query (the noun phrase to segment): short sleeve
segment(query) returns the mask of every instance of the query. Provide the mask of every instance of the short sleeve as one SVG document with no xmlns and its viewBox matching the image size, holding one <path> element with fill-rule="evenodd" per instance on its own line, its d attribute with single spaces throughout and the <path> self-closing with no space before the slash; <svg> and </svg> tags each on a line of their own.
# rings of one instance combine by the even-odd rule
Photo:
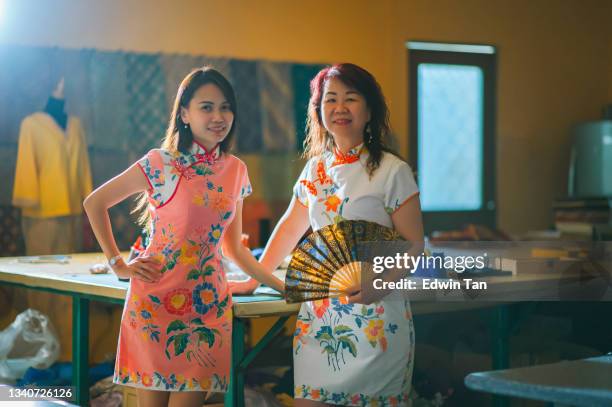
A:
<svg viewBox="0 0 612 407">
<path fill-rule="evenodd" d="M 155 149 L 150 151 L 137 161 L 137 164 L 144 174 L 149 184 L 149 192 L 151 196 L 159 194 L 161 189 L 164 185 L 165 181 L 164 172 L 164 163 L 161 154 L 161 150 Z"/>
<path fill-rule="evenodd" d="M 250 195 L 252 194 L 252 188 L 248 174 L 248 171 L 246 165 L 243 165 L 243 169 L 241 178 L 239 199 L 244 199 Z"/>
<path fill-rule="evenodd" d="M 384 205 L 387 212 L 392 213 L 399 209 L 402 205 L 418 195 L 419 191 L 412 170 L 408 164 L 402 161 L 400 161 L 391 172 L 386 180 L 385 191 L 385 200 Z"/>
<path fill-rule="evenodd" d="M 309 160 L 304 167 L 295 184 L 293 188 L 293 194 L 298 201 L 304 206 L 308 206 L 308 201 L 306 185 L 305 185 L 308 180 L 308 176 L 312 160 Z"/>
</svg>

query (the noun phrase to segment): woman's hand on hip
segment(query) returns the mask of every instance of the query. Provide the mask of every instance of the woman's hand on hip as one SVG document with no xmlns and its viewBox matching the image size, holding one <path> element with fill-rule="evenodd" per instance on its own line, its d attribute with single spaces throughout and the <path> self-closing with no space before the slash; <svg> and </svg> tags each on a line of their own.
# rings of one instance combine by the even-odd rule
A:
<svg viewBox="0 0 612 407">
<path fill-rule="evenodd" d="M 135 278 L 148 283 L 154 283 L 159 281 L 162 276 L 161 270 L 162 266 L 160 262 L 153 257 L 139 257 L 132 260 L 128 263 L 121 262 L 121 264 L 117 264 L 112 270 L 121 278 Z"/>
</svg>

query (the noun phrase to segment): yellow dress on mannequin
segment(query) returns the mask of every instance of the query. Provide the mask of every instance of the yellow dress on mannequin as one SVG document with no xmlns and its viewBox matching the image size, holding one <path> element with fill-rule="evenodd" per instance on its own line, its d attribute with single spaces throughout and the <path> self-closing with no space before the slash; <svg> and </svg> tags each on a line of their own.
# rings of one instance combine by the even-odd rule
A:
<svg viewBox="0 0 612 407">
<path fill-rule="evenodd" d="M 22 208 L 23 226 L 27 255 L 67 253 L 79 251 L 81 247 L 81 225 L 82 201 L 92 190 L 91 174 L 83 129 L 78 118 L 68 117 L 66 129 L 62 129 L 48 113 L 38 112 L 25 118 L 21 125 L 12 204 Z"/>
<path fill-rule="evenodd" d="M 27 255 L 73 253 L 81 251 L 82 239 L 82 202 L 92 189 L 91 173 L 84 131 L 79 118 L 69 117 L 62 123 L 50 112 L 37 112 L 26 117 L 21 123 L 12 204 L 22 209 L 22 226 Z M 72 304 L 69 297 L 37 291 L 15 288 L 12 293 L 13 299 L 12 303 L 15 314 L 27 308 L 34 308 L 49 316 L 57 331 L 61 346 L 60 361 L 71 361 Z M 91 325 L 90 330 L 90 351 L 94 362 L 98 362 L 114 351 L 121 308 L 92 303 L 90 310 Z M 63 95 L 54 94 L 49 103 L 60 100 L 63 114 Z"/>
<path fill-rule="evenodd" d="M 82 214 L 82 201 L 92 190 L 91 174 L 83 129 L 79 119 L 75 117 L 68 117 L 66 131 L 62 129 L 48 113 L 38 112 L 25 118 L 21 125 L 13 198 L 13 204 L 22 208 L 23 217 L 44 218 Z"/>
</svg>

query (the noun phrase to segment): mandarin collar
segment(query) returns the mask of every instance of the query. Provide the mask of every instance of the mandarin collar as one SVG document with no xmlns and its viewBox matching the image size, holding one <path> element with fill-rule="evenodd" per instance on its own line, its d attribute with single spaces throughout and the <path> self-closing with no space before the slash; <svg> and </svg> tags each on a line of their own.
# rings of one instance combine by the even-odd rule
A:
<svg viewBox="0 0 612 407">
<path fill-rule="evenodd" d="M 214 162 L 218 161 L 221 155 L 220 144 L 217 144 L 210 152 L 200 143 L 193 139 L 192 145 L 190 149 L 190 160 L 192 163 L 199 162 L 205 162 L 209 164 L 213 164 Z"/>
<path fill-rule="evenodd" d="M 343 153 L 335 146 L 333 149 L 333 156 L 334 160 L 332 166 L 343 164 L 349 164 L 355 162 L 359 160 L 360 156 L 365 150 L 364 144 L 363 142 L 350 149 L 347 153 Z"/>
</svg>

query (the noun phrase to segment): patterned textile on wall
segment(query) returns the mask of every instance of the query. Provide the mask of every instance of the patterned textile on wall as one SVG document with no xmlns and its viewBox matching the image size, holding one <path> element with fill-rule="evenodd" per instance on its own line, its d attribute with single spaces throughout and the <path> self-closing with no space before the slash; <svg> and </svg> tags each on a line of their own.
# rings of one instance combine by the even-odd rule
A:
<svg viewBox="0 0 612 407">
<path fill-rule="evenodd" d="M 294 93 L 294 101 L 293 105 L 295 121 L 296 137 L 295 151 L 303 152 L 303 143 L 305 139 L 305 131 L 307 112 L 310 95 L 310 82 L 319 71 L 324 68 L 324 65 L 315 65 L 293 64 L 291 68 L 291 80 Z"/>
<path fill-rule="evenodd" d="M 165 78 L 164 82 L 166 101 L 168 112 L 171 112 L 174 100 L 177 94 L 178 88 L 183 78 L 194 69 L 204 65 L 205 58 L 201 56 L 181 55 L 162 54 L 159 59 L 160 64 Z"/>
<path fill-rule="evenodd" d="M 235 89 L 238 108 L 238 115 L 236 124 L 237 150 L 242 153 L 257 152 L 262 152 L 263 142 L 261 123 L 261 108 L 259 88 L 257 81 L 257 62 L 249 61 L 232 60 L 230 63 L 230 81 Z"/>
<path fill-rule="evenodd" d="M 239 154 L 240 158 L 244 161 L 247 166 L 253 190 L 253 194 L 245 201 L 253 200 L 276 201 L 284 201 L 289 202 L 292 195 L 292 190 L 298 176 L 303 168 L 305 161 L 299 158 L 295 152 L 289 153 L 251 154 Z"/>
<path fill-rule="evenodd" d="M 21 233 L 20 216 L 20 209 L 10 206 L 0 206 L 0 256 L 16 256 L 25 254 L 25 250 L 22 232 Z"/>
<path fill-rule="evenodd" d="M 109 210 L 109 215 L 111 220 L 113 231 L 113 235 L 119 249 L 123 251 L 128 251 L 136 239 L 141 229 L 135 222 L 136 216 L 131 213 L 133 206 L 133 202 L 129 200 L 121 203 Z M 82 248 L 84 252 L 101 252 L 101 249 L 96 239 L 88 219 L 85 215 L 84 217 L 83 232 L 83 243 Z"/>
<path fill-rule="evenodd" d="M 152 148 L 158 147 L 161 143 L 167 124 L 169 114 L 167 109 L 164 85 L 165 80 L 162 68 L 159 62 L 159 55 L 139 54 L 126 54 L 128 103 L 129 111 L 129 121 L 131 125 L 129 148 L 133 155 L 131 162 L 136 160 Z"/>
<path fill-rule="evenodd" d="M 96 148 L 90 149 L 90 161 L 93 172 L 93 180 L 94 186 L 98 186 L 115 176 L 120 172 L 129 167 L 131 163 L 128 157 L 129 153 L 122 151 Z M 138 228 L 135 224 L 134 220 L 137 216 L 130 214 L 134 206 L 134 199 L 130 198 L 109 210 L 113 228 L 113 234 L 116 240 L 118 247 L 122 250 L 127 250 L 136 238 Z M 96 242 L 90 227 L 86 224 L 84 235 L 84 251 L 100 251 L 99 247 Z"/>
<path fill-rule="evenodd" d="M 43 109 L 49 96 L 60 78 L 58 71 L 54 66 L 54 55 L 59 52 L 56 48 L 42 48 L 7 46 L 1 46 L 0 51 L 0 143 L 17 143 L 20 123 L 23 118 L 32 113 Z"/>
<path fill-rule="evenodd" d="M 295 124 L 293 104 L 294 99 L 291 74 L 291 65 L 284 63 L 276 63 L 263 61 L 258 64 L 258 81 L 260 89 L 260 93 L 262 120 L 262 128 L 265 150 L 271 152 L 287 152 L 295 150 Z"/>
<path fill-rule="evenodd" d="M 64 50 L 58 49 L 53 56 L 52 64 L 57 71 L 59 76 L 64 77 L 64 86 L 65 108 L 66 112 L 70 115 L 79 117 L 85 131 L 85 135 L 89 139 L 88 135 L 92 134 L 92 125 L 95 112 L 97 107 L 97 103 L 92 103 L 91 74 L 90 76 L 93 53 L 94 55 L 94 50 Z"/>
<path fill-rule="evenodd" d="M 91 123 L 84 123 L 88 138 L 88 142 L 96 151 L 101 150 L 107 154 L 111 152 L 127 152 L 130 147 L 130 135 L 131 129 L 128 88 L 128 68 L 126 62 L 125 54 L 118 52 L 101 52 L 95 51 L 91 57 L 90 70 L 90 95 L 93 115 L 92 113 Z M 96 174 L 99 167 L 92 166 L 95 186 L 108 179 L 108 177 L 97 182 Z M 110 167 L 115 171 L 115 175 L 127 166 L 127 160 L 118 167 Z"/>
<path fill-rule="evenodd" d="M 225 58 L 213 58 L 202 56 L 197 56 L 178 54 L 161 54 L 159 62 L 162 67 L 165 79 L 165 88 L 166 100 L 168 108 L 168 112 L 171 112 L 173 102 L 177 94 L 178 88 L 184 77 L 193 70 L 205 66 L 210 66 L 219 71 L 229 79 L 229 60 Z"/>
<path fill-rule="evenodd" d="M 12 197 L 17 154 L 17 145 L 15 144 L 0 143 L 0 180 L 3 180 L 0 183 L 0 205 L 10 206 Z"/>
<path fill-rule="evenodd" d="M 110 209 L 109 213 L 112 221 L 114 235 L 118 246 L 122 250 L 129 250 L 130 246 L 134 243 L 141 229 L 135 222 L 135 215 L 130 213 L 133 208 L 133 201 L 127 199 L 115 207 Z"/>
</svg>

